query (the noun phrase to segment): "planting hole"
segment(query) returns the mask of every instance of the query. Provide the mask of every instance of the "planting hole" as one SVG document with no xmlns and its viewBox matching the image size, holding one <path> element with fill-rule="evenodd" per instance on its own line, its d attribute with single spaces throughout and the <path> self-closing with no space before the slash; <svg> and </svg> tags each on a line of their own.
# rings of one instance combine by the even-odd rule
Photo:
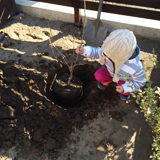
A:
<svg viewBox="0 0 160 160">
<path fill-rule="evenodd" d="M 50 98 L 54 103 L 59 105 L 65 108 L 70 108 L 74 107 L 79 106 L 89 92 L 91 92 L 92 87 L 93 87 L 95 82 L 94 75 L 95 70 L 94 70 L 92 65 L 85 64 L 87 65 L 76 66 L 73 71 L 73 76 L 71 80 L 69 86 L 68 84 L 68 80 L 70 76 L 68 72 L 67 73 L 65 69 L 60 70 L 57 74 L 57 76 L 54 81 L 52 86 L 52 90 L 50 93 Z M 85 69 L 88 68 L 87 70 Z"/>
</svg>

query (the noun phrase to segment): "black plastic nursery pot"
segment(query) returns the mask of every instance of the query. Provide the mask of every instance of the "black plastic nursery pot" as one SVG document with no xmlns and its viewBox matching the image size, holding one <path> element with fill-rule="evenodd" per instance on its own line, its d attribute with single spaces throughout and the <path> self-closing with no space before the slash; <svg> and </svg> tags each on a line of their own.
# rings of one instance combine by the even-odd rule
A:
<svg viewBox="0 0 160 160">
<path fill-rule="evenodd" d="M 53 86 L 53 91 L 56 98 L 58 102 L 69 107 L 69 105 L 72 105 L 77 103 L 81 100 L 83 93 L 83 85 L 82 81 L 78 78 L 79 77 L 73 76 L 70 82 L 70 84 L 68 84 L 68 78 L 71 77 L 67 74 L 59 76 L 55 79 Z"/>
</svg>

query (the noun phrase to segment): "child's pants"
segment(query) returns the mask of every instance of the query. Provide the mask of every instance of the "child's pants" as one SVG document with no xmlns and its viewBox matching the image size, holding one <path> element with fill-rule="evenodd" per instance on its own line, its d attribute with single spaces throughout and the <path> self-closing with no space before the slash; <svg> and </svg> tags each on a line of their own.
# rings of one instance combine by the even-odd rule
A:
<svg viewBox="0 0 160 160">
<path fill-rule="evenodd" d="M 101 68 L 96 71 L 94 75 L 96 80 L 100 82 L 104 85 L 109 86 L 107 85 L 113 81 L 112 78 L 109 73 L 106 66 L 105 66 Z M 118 83 L 119 86 L 125 83 L 125 81 L 123 81 L 119 80 Z M 129 92 L 125 92 L 127 93 L 120 93 L 123 95 L 128 95 L 132 94 Z"/>
</svg>

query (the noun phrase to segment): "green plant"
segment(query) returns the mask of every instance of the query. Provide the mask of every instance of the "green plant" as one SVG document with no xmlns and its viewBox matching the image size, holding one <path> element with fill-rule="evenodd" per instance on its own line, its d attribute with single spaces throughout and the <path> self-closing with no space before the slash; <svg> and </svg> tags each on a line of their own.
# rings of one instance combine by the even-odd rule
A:
<svg viewBox="0 0 160 160">
<path fill-rule="evenodd" d="M 159 104 L 160 100 L 160 88 L 156 86 L 152 87 L 153 82 L 150 80 L 150 76 L 147 81 L 146 85 L 142 91 L 141 89 L 132 93 L 132 96 L 136 98 L 136 102 L 139 106 L 144 114 L 144 116 L 151 127 L 154 133 L 152 147 L 153 153 L 154 154 L 149 157 L 153 160 L 160 160 L 160 108 Z M 155 51 L 154 49 L 152 50 L 154 61 L 154 68 L 160 68 L 159 62 L 156 58 L 155 55 Z"/>
<path fill-rule="evenodd" d="M 160 108 L 158 105 L 158 103 L 160 99 L 160 88 L 155 86 L 155 87 L 152 88 L 152 82 L 149 80 L 146 85 L 146 86 L 143 91 L 141 90 L 136 91 L 137 94 L 133 93 L 132 96 L 136 98 L 136 103 L 140 106 L 141 110 L 144 114 L 144 116 L 151 127 L 155 135 L 153 138 L 152 151 L 153 149 L 153 155 L 152 155 L 149 157 L 153 159 L 151 160 L 160 160 Z"/>
<path fill-rule="evenodd" d="M 129 78 L 129 73 L 126 73 L 126 75 L 122 75 L 123 78 L 124 76 L 124 81 L 127 82 L 128 80 L 129 84 L 132 80 L 132 78 Z M 133 85 L 135 84 L 130 85 L 132 86 L 128 85 L 127 86 L 127 87 L 131 87 L 133 90 Z"/>
</svg>

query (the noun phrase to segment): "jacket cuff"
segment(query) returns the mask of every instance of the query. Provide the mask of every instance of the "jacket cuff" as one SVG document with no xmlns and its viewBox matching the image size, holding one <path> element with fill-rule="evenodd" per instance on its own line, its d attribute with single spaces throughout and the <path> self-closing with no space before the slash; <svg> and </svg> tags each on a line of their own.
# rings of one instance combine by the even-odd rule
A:
<svg viewBox="0 0 160 160">
<path fill-rule="evenodd" d="M 82 55 L 85 57 L 89 57 L 91 50 L 89 46 L 85 46 L 84 48 L 83 46 L 84 52 Z"/>
<path fill-rule="evenodd" d="M 128 84 L 130 83 L 126 82 L 122 85 L 121 86 L 123 87 L 124 91 L 123 93 L 129 92 L 133 92 L 133 91 L 132 87 L 129 87 L 133 84 Z"/>
</svg>

